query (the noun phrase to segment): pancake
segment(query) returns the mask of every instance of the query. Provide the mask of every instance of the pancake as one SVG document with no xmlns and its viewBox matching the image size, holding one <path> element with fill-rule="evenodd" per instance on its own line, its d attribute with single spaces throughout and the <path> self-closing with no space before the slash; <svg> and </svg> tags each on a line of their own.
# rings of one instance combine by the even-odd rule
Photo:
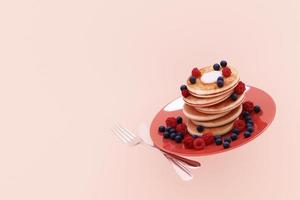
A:
<svg viewBox="0 0 300 200">
<path fill-rule="evenodd" d="M 220 96 L 209 98 L 203 98 L 195 97 L 191 95 L 190 95 L 187 97 L 182 99 L 186 102 L 185 103 L 191 106 L 196 106 L 203 107 L 213 105 L 225 100 L 225 99 L 229 97 L 232 93 L 233 92 L 229 91 L 224 94 Z"/>
<path fill-rule="evenodd" d="M 217 114 L 230 111 L 242 104 L 242 103 L 244 100 L 245 96 L 245 92 L 241 95 L 240 95 L 236 101 L 233 101 L 229 98 L 222 102 L 221 103 L 206 107 L 194 107 L 197 111 L 208 114 Z"/>
<path fill-rule="evenodd" d="M 239 80 L 239 75 L 238 71 L 234 68 L 232 67 L 228 67 L 230 68 L 232 73 L 231 74 L 230 76 L 226 78 L 224 76 L 224 86 L 220 88 L 219 88 L 215 82 L 213 83 L 206 84 L 201 81 L 201 77 L 199 78 L 197 78 L 197 80 L 195 84 L 191 84 L 188 79 L 187 83 L 187 87 L 191 94 L 192 93 L 193 94 L 202 96 L 203 95 L 209 95 L 221 93 L 221 92 L 226 91 L 234 86 Z M 212 66 L 201 68 L 200 71 L 202 75 L 209 72 L 214 71 L 214 70 Z"/>
<path fill-rule="evenodd" d="M 215 93 L 207 95 L 201 95 L 194 93 L 191 91 L 189 91 L 190 94 L 195 97 L 204 98 L 212 98 L 223 95 L 226 93 L 233 92 L 233 91 L 235 87 L 238 83 L 240 80 L 239 78 L 238 80 L 232 87 L 227 90 L 217 93 Z"/>
<path fill-rule="evenodd" d="M 221 117 L 229 113 L 230 112 L 225 112 L 218 114 L 208 114 L 202 113 L 196 110 L 192 107 L 186 104 L 184 104 L 183 108 L 183 112 L 185 116 L 189 119 L 196 121 L 208 121 L 216 119 Z"/>
<path fill-rule="evenodd" d="M 198 121 L 190 120 L 196 125 L 201 125 L 207 128 L 208 127 L 217 127 L 222 126 L 231 122 L 238 118 L 242 111 L 242 105 L 240 105 L 240 106 L 229 112 L 229 113 L 222 117 L 218 118 L 214 120 L 208 121 Z"/>
<path fill-rule="evenodd" d="M 213 135 L 223 135 L 229 132 L 232 128 L 234 122 L 231 122 L 223 126 L 216 127 L 212 128 L 205 128 L 203 132 L 201 133 L 200 134 L 197 130 L 197 126 L 194 124 L 189 120 L 188 119 L 187 128 L 189 133 L 195 135 L 199 135 L 200 137 L 203 133 L 208 132 L 212 132 Z"/>
</svg>

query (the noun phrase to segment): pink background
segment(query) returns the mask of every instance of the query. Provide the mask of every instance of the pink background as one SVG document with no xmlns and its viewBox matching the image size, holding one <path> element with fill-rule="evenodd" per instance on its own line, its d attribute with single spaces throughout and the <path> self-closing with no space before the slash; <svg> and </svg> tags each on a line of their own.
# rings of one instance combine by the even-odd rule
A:
<svg viewBox="0 0 300 200">
<path fill-rule="evenodd" d="M 44 200 L 147 199 L 214 199 L 231 200 L 300 199 L 299 183 L 300 175 L 300 145 L 299 126 L 300 57 L 299 0 L 273 1 L 269 0 L 235 1 L 147 1 L 135 0 L 121 1 L 77 0 L 29 1 L 14 0 L 0 2 L 0 156 L 0 199 L 7 200 L 29 199 L 34 200 Z M 274 122 L 267 132 L 251 143 L 228 153 L 198 158 L 204 166 L 194 172 L 194 181 L 184 182 L 178 178 L 165 159 L 147 148 L 140 147 L 130 148 L 120 143 L 109 131 L 115 119 L 135 131 L 140 122 L 149 122 L 161 107 L 179 95 L 179 86 L 185 80 L 193 66 L 211 64 L 223 58 L 240 70 L 242 79 L 247 83 L 265 90 L 273 96 L 277 105 L 277 115 Z"/>
</svg>

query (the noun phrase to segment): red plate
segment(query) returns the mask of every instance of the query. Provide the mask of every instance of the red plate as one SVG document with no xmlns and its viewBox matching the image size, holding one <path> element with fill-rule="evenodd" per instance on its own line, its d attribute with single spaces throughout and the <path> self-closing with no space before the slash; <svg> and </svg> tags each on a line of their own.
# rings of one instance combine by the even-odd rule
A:
<svg viewBox="0 0 300 200">
<path fill-rule="evenodd" d="M 156 115 L 151 124 L 150 131 L 151 137 L 155 146 L 168 152 L 178 154 L 189 156 L 201 156 L 219 153 L 234 149 L 249 142 L 254 139 L 259 135 L 263 133 L 266 128 L 271 124 L 275 116 L 276 111 L 276 107 L 275 103 L 271 97 L 264 91 L 254 87 L 250 87 L 246 94 L 245 101 L 249 100 L 260 106 L 263 112 L 252 114 L 254 125 L 254 131 L 251 137 L 247 138 L 244 138 L 242 132 L 236 141 L 232 141 L 230 148 L 224 149 L 222 145 L 216 146 L 218 145 L 212 144 L 207 146 L 202 150 L 189 149 L 185 149 L 182 143 L 178 144 L 174 141 L 169 139 L 164 139 L 158 131 L 158 127 L 161 125 L 165 125 L 165 121 L 167 117 L 173 117 L 182 116 L 184 122 L 188 121 L 187 120 L 182 111 L 182 104 L 183 102 L 181 98 L 175 100 L 166 106 Z M 172 105 L 177 105 L 177 110 L 170 110 L 170 105 L 172 108 Z M 230 134 L 229 133 L 225 135 L 225 137 Z M 170 111 L 166 111 L 167 108 Z"/>
</svg>

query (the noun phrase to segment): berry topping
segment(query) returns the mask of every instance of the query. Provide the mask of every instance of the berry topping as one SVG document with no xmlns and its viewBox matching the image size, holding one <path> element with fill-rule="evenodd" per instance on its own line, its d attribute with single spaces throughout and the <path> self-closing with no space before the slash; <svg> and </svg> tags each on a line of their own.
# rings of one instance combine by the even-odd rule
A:
<svg viewBox="0 0 300 200">
<path fill-rule="evenodd" d="M 170 132 L 171 128 L 172 127 L 166 127 L 166 131 L 169 132 Z"/>
<path fill-rule="evenodd" d="M 175 140 L 175 137 L 178 135 L 174 132 L 170 133 L 170 138 L 173 140 Z"/>
<path fill-rule="evenodd" d="M 191 135 L 193 139 L 194 138 L 195 139 L 199 137 L 198 135 Z"/>
<path fill-rule="evenodd" d="M 223 59 L 220 63 L 220 64 L 223 68 L 227 66 L 227 62 L 224 60 Z"/>
<path fill-rule="evenodd" d="M 233 141 L 237 140 L 238 136 L 237 134 L 233 133 L 230 137 L 232 141 Z"/>
<path fill-rule="evenodd" d="M 245 131 L 244 133 L 244 137 L 247 138 L 251 136 L 251 133 L 249 131 Z"/>
<path fill-rule="evenodd" d="M 220 88 L 224 86 L 224 81 L 222 79 L 218 79 L 220 80 L 217 80 L 217 86 Z"/>
<path fill-rule="evenodd" d="M 220 81 L 224 81 L 224 80 L 223 76 L 219 76 L 217 79 L 217 81 L 222 80 Z"/>
<path fill-rule="evenodd" d="M 194 78 L 199 78 L 201 75 L 201 73 L 198 68 L 193 68 L 192 72 L 192 76 L 196 77 Z"/>
<path fill-rule="evenodd" d="M 229 77 L 231 75 L 231 71 L 229 67 L 226 67 L 222 69 L 222 73 L 224 77 Z"/>
<path fill-rule="evenodd" d="M 180 143 L 183 139 L 183 137 L 179 135 L 176 135 L 175 138 L 176 143 Z"/>
<path fill-rule="evenodd" d="M 175 117 L 168 117 L 166 120 L 166 124 L 168 127 L 175 128 L 177 124 L 176 119 Z"/>
<path fill-rule="evenodd" d="M 170 133 L 166 131 L 166 132 L 163 133 L 163 137 L 165 138 L 169 138 L 170 137 Z"/>
<path fill-rule="evenodd" d="M 215 141 L 216 145 L 221 145 L 222 143 L 222 139 L 221 138 L 217 138 Z"/>
<path fill-rule="evenodd" d="M 182 96 L 186 98 L 187 97 L 190 95 L 188 90 L 184 89 L 186 90 L 182 90 L 181 92 Z"/>
<path fill-rule="evenodd" d="M 183 139 L 183 143 L 185 148 L 188 149 L 192 149 L 193 147 L 193 143 L 194 139 L 191 137 L 187 137 Z"/>
<path fill-rule="evenodd" d="M 239 96 L 235 93 L 232 93 L 230 96 L 231 100 L 236 101 L 238 97 Z"/>
<path fill-rule="evenodd" d="M 259 113 L 261 110 L 260 106 L 258 105 L 254 106 L 254 109 L 253 109 L 255 113 Z"/>
<path fill-rule="evenodd" d="M 243 103 L 243 110 L 248 112 L 251 113 L 252 112 L 254 108 L 254 104 L 250 101 L 247 101 Z"/>
<path fill-rule="evenodd" d="M 179 123 L 176 127 L 176 132 L 180 132 L 184 134 L 188 133 L 187 132 L 187 128 L 186 124 L 182 123 L 180 125 Z"/>
<path fill-rule="evenodd" d="M 177 124 L 181 124 L 183 120 L 181 116 L 178 116 L 176 120 L 177 120 Z"/>
<path fill-rule="evenodd" d="M 247 121 L 245 122 L 252 122 L 252 119 L 250 115 L 247 116 L 246 115 L 244 119 Z"/>
<path fill-rule="evenodd" d="M 184 138 L 184 134 L 180 132 L 178 132 L 177 135 L 182 136 L 180 137 Z"/>
<path fill-rule="evenodd" d="M 205 141 L 201 138 L 196 138 L 195 140 L 194 138 L 193 144 L 195 149 L 201 150 L 205 148 Z"/>
<path fill-rule="evenodd" d="M 248 128 L 247 126 L 247 131 L 251 133 L 255 130 L 254 129 L 253 126 L 249 126 Z"/>
<path fill-rule="evenodd" d="M 204 129 L 205 128 L 201 125 L 199 125 L 198 124 L 197 129 L 198 132 L 202 132 Z"/>
<path fill-rule="evenodd" d="M 213 65 L 213 69 L 216 71 L 219 71 L 220 69 L 220 65 L 217 63 Z"/>
<path fill-rule="evenodd" d="M 159 126 L 159 130 L 158 128 L 159 132 L 163 133 L 161 132 L 165 132 L 165 127 L 163 126 Z"/>
<path fill-rule="evenodd" d="M 248 127 L 246 128 L 251 127 L 253 128 L 253 122 L 251 123 L 248 122 L 246 125 Z"/>
<path fill-rule="evenodd" d="M 230 143 L 225 141 L 224 140 L 223 145 L 224 149 L 226 149 L 230 147 Z"/>
<path fill-rule="evenodd" d="M 238 135 L 240 131 L 239 130 L 238 128 L 233 128 L 232 130 L 232 134 L 233 133 Z"/>
<path fill-rule="evenodd" d="M 195 84 L 196 82 L 196 78 L 197 77 L 191 76 L 189 80 L 191 84 Z"/>
<path fill-rule="evenodd" d="M 248 116 L 250 116 L 249 112 L 245 111 L 244 112 L 243 110 L 242 115 L 244 118 Z"/>
<path fill-rule="evenodd" d="M 206 132 L 202 137 L 202 138 L 205 142 L 206 145 L 210 145 L 210 144 L 214 143 L 214 135 L 210 132 Z"/>
<path fill-rule="evenodd" d="M 239 82 L 235 88 L 234 87 L 234 92 L 239 95 L 242 94 L 244 93 L 242 92 L 244 92 L 246 88 L 244 83 L 241 81 L 239 81 Z"/>
<path fill-rule="evenodd" d="M 239 119 L 240 120 L 236 120 L 233 125 L 233 128 L 237 128 L 239 130 L 243 130 L 244 129 L 246 125 L 244 121 Z"/>
<path fill-rule="evenodd" d="M 213 137 L 215 138 L 215 140 L 219 138 L 223 138 L 222 137 L 221 135 L 217 135 Z"/>
<path fill-rule="evenodd" d="M 174 128 L 172 128 L 168 131 L 171 133 L 176 132 Z"/>
<path fill-rule="evenodd" d="M 225 142 L 231 143 L 232 139 L 229 137 L 228 137 L 224 139 L 224 143 Z"/>
<path fill-rule="evenodd" d="M 187 86 L 185 85 L 181 85 L 180 89 L 181 91 L 186 90 L 187 90 Z"/>
</svg>

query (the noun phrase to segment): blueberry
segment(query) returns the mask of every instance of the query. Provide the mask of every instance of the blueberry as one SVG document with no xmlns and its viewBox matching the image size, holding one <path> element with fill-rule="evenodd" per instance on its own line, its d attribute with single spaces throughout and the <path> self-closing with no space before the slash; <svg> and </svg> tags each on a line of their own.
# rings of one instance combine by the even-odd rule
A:
<svg viewBox="0 0 300 200">
<path fill-rule="evenodd" d="M 173 133 L 170 133 L 170 138 L 174 140 L 177 135 L 175 132 L 171 132 Z"/>
<path fill-rule="evenodd" d="M 230 137 L 228 137 L 224 139 L 224 142 L 232 143 L 230 142 L 232 141 Z"/>
<path fill-rule="evenodd" d="M 250 116 L 249 112 L 245 111 L 244 112 L 243 110 L 242 115 L 244 118 L 248 116 Z"/>
<path fill-rule="evenodd" d="M 162 132 L 160 133 L 165 132 L 166 128 L 163 126 L 159 126 L 159 132 Z"/>
<path fill-rule="evenodd" d="M 254 128 L 253 127 L 253 123 L 248 123 L 246 124 L 247 128 L 250 127 Z"/>
<path fill-rule="evenodd" d="M 217 86 L 220 88 L 224 86 L 224 81 L 220 80 L 217 81 Z"/>
<path fill-rule="evenodd" d="M 238 138 L 237 134 L 234 134 L 234 133 L 230 136 L 232 141 L 234 141 Z"/>
<path fill-rule="evenodd" d="M 236 134 L 240 134 L 238 133 L 240 132 L 238 128 L 234 128 L 233 130 L 232 128 L 232 133 Z"/>
<path fill-rule="evenodd" d="M 180 143 L 181 142 L 183 138 L 179 135 L 176 135 L 175 138 L 176 143 Z"/>
<path fill-rule="evenodd" d="M 230 147 L 230 143 L 225 141 L 224 143 L 223 141 L 223 145 L 224 149 L 226 149 Z"/>
<path fill-rule="evenodd" d="M 166 127 L 166 131 L 169 132 L 171 132 L 169 131 L 173 128 L 169 127 Z"/>
<path fill-rule="evenodd" d="M 251 126 L 247 128 L 247 131 L 251 133 L 255 130 L 254 129 L 253 126 Z"/>
<path fill-rule="evenodd" d="M 238 95 L 236 93 L 232 93 L 230 96 L 231 100 L 236 101 L 238 99 Z"/>
<path fill-rule="evenodd" d="M 219 71 L 220 69 L 220 65 L 217 63 L 213 65 L 213 69 L 216 71 Z"/>
<path fill-rule="evenodd" d="M 221 135 L 218 135 L 214 136 L 214 138 L 215 140 L 220 139 L 222 139 L 222 136 Z"/>
<path fill-rule="evenodd" d="M 252 118 L 251 120 L 247 120 L 246 123 L 253 126 L 254 122 L 253 124 Z"/>
<path fill-rule="evenodd" d="M 185 85 L 181 85 L 180 89 L 181 91 L 186 90 L 187 90 L 187 86 Z"/>
<path fill-rule="evenodd" d="M 191 75 L 190 79 L 189 79 L 191 84 L 195 84 L 196 82 L 196 77 L 192 76 Z"/>
<path fill-rule="evenodd" d="M 177 131 L 173 128 L 172 127 L 169 131 L 169 133 L 175 133 Z"/>
<path fill-rule="evenodd" d="M 169 138 L 170 137 L 170 133 L 166 131 L 166 132 L 163 133 L 163 137 L 165 138 Z"/>
<path fill-rule="evenodd" d="M 224 81 L 224 80 L 223 76 L 219 76 L 217 79 L 217 81 L 221 80 L 219 81 Z"/>
<path fill-rule="evenodd" d="M 260 106 L 256 105 L 255 107 L 254 105 L 254 111 L 255 113 L 259 113 L 261 110 Z"/>
<path fill-rule="evenodd" d="M 221 138 L 217 138 L 215 141 L 216 145 L 221 145 L 222 143 L 222 139 Z"/>
<path fill-rule="evenodd" d="M 183 120 L 182 117 L 178 116 L 176 120 L 177 120 L 177 124 L 181 124 Z"/>
<path fill-rule="evenodd" d="M 252 120 L 251 116 L 245 116 L 245 120 L 247 121 L 251 121 Z"/>
<path fill-rule="evenodd" d="M 198 132 L 202 132 L 204 129 L 205 128 L 201 125 L 199 125 L 198 124 L 197 129 Z"/>
<path fill-rule="evenodd" d="M 247 138 L 251 136 L 251 133 L 249 131 L 245 131 L 244 133 L 244 137 Z"/>
<path fill-rule="evenodd" d="M 197 138 L 200 136 L 196 135 L 192 135 L 192 138 L 196 139 Z"/>
<path fill-rule="evenodd" d="M 227 62 L 224 60 L 223 59 L 220 63 L 220 64 L 222 67 L 226 67 L 227 66 Z"/>
<path fill-rule="evenodd" d="M 177 135 L 182 136 L 180 137 L 184 138 L 184 134 L 180 132 L 178 132 Z"/>
</svg>

